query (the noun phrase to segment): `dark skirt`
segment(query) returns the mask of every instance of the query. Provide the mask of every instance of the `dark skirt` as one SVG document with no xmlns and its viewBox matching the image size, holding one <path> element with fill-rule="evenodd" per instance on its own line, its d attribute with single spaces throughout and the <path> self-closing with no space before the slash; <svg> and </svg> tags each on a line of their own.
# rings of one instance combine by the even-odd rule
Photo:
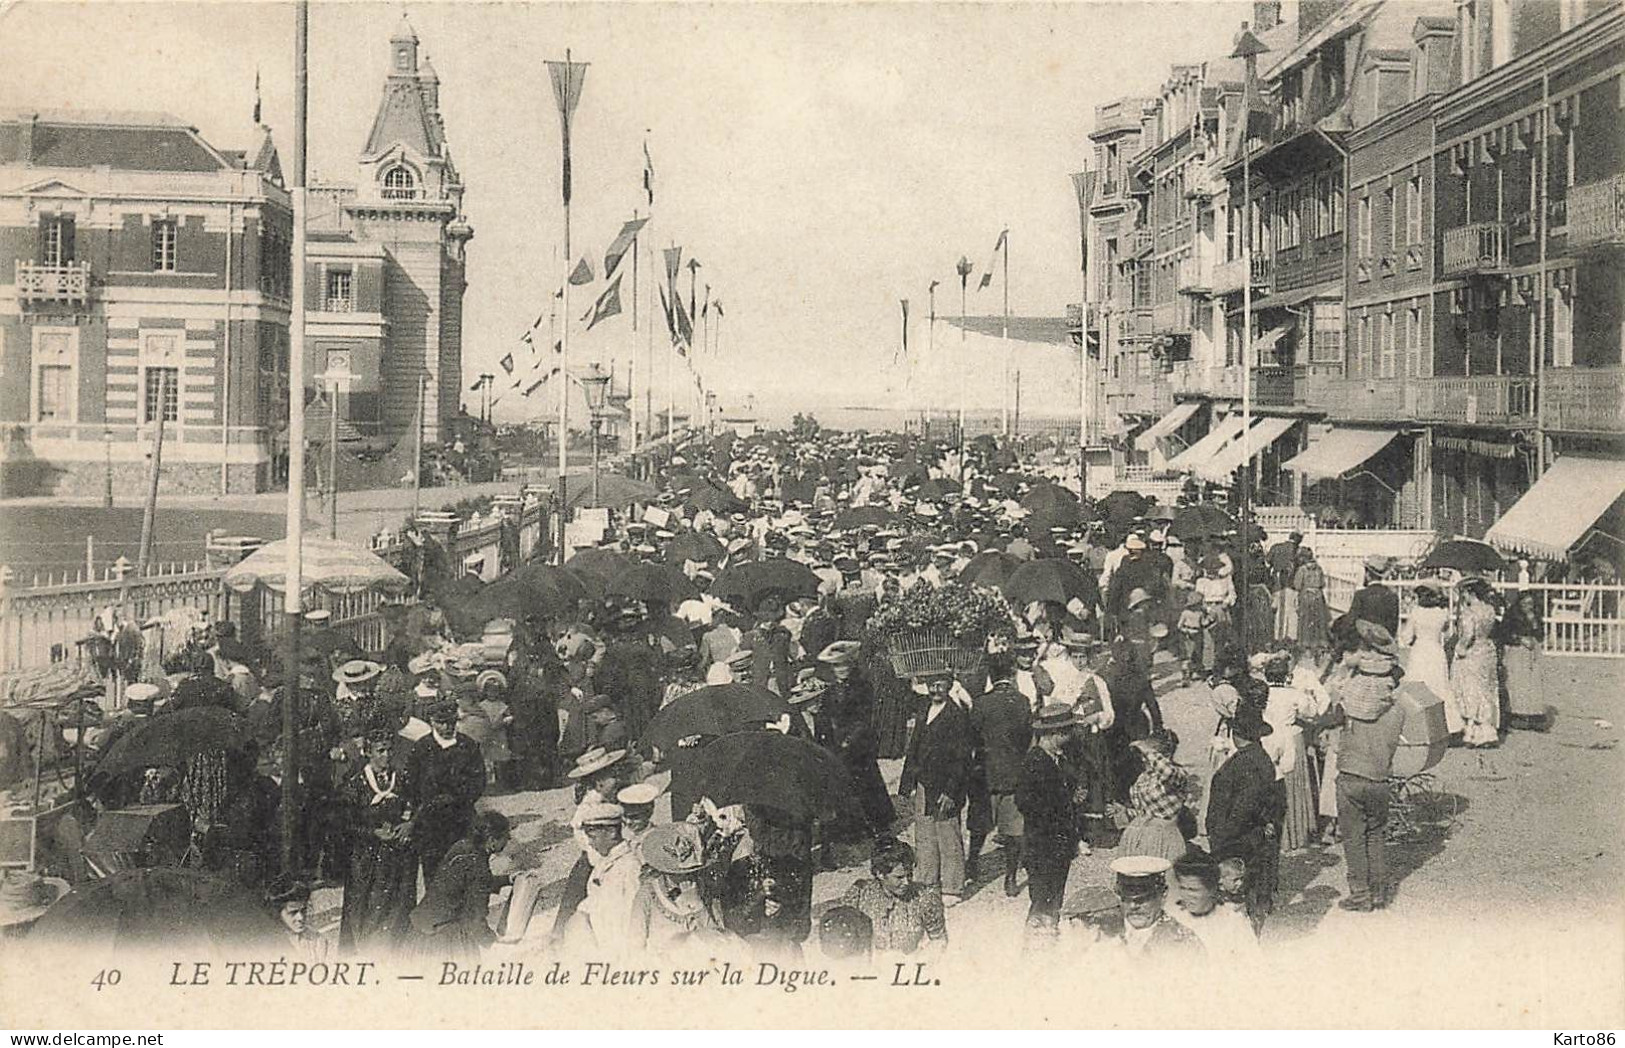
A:
<svg viewBox="0 0 1625 1048">
<path fill-rule="evenodd" d="M 408 935 L 410 915 L 417 902 L 417 855 L 411 848 L 372 840 L 362 840 L 353 847 L 344 884 L 339 948 L 346 953 L 374 954 L 392 952 L 401 946 Z"/>
<path fill-rule="evenodd" d="M 875 694 L 874 725 L 878 740 L 877 756 L 881 759 L 897 759 L 903 757 L 907 747 L 909 719 L 915 704 L 914 693 L 905 682 L 892 675 L 886 675 L 875 680 Z"/>
</svg>

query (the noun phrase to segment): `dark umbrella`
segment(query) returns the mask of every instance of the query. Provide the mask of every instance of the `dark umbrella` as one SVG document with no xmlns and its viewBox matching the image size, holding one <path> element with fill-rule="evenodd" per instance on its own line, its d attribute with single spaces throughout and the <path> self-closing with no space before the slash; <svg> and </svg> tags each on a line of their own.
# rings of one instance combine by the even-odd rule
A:
<svg viewBox="0 0 1625 1048">
<path fill-rule="evenodd" d="M 720 736 L 756 727 L 776 720 L 791 709 L 785 700 L 764 687 L 752 684 L 733 683 L 703 687 L 683 695 L 661 709 L 650 722 L 641 740 L 669 755 L 675 750 L 679 741 L 694 735 Z"/>
<path fill-rule="evenodd" d="M 699 751 L 694 758 L 695 789 L 718 805 L 749 804 L 775 808 L 803 818 L 826 816 L 856 805 L 856 793 L 845 767 L 829 751 L 813 743 L 772 731 L 748 731 L 722 735 Z"/>
<path fill-rule="evenodd" d="M 435 587 L 431 595 L 434 601 L 442 605 L 459 602 L 465 602 L 482 589 L 484 585 L 481 580 L 471 575 L 464 574 L 452 579 L 447 580 Z"/>
<path fill-rule="evenodd" d="M 721 559 L 726 553 L 725 546 L 713 535 L 706 532 L 687 531 L 673 539 L 667 546 L 664 555 L 667 564 L 680 565 L 687 561 L 710 562 Z"/>
<path fill-rule="evenodd" d="M 222 707 L 200 706 L 156 715 L 121 736 L 97 765 L 93 774 L 99 778 L 112 778 L 125 772 L 152 767 L 181 767 L 198 754 L 220 750 L 240 750 L 244 742 L 237 715 Z"/>
<path fill-rule="evenodd" d="M 631 566 L 611 579 L 605 589 L 606 596 L 617 596 L 642 601 L 660 601 L 668 604 L 699 597 L 699 589 L 677 568 L 664 564 L 645 563 Z"/>
<path fill-rule="evenodd" d="M 1002 589 L 1007 600 L 1018 609 L 1034 602 L 1045 602 L 1066 604 L 1075 598 L 1092 607 L 1099 603 L 1098 582 L 1091 573 L 1068 560 L 1057 558 L 1044 558 L 1023 563 L 1009 576 Z"/>
<path fill-rule="evenodd" d="M 1212 538 L 1237 529 L 1237 523 L 1231 515 L 1221 508 L 1210 503 L 1200 503 L 1180 507 L 1175 510 L 1168 530 L 1183 542 Z"/>
<path fill-rule="evenodd" d="M 1017 473 L 1006 472 L 995 475 L 984 482 L 987 487 L 999 493 L 1007 496 L 1015 494 L 1028 479 L 1022 475 Z"/>
<path fill-rule="evenodd" d="M 870 526 L 886 527 L 896 521 L 897 515 L 892 511 L 882 506 L 866 505 L 852 508 L 838 515 L 834 520 L 835 527 L 844 530 L 852 530 Z"/>
<path fill-rule="evenodd" d="M 527 588 L 509 576 L 484 588 L 467 601 L 446 603 L 442 610 L 454 633 L 460 638 L 477 638 L 486 624 L 494 619 L 522 620 L 535 612 L 535 598 Z"/>
<path fill-rule="evenodd" d="M 710 588 L 711 593 L 721 599 L 736 603 L 747 610 L 753 608 L 766 596 L 777 595 L 787 600 L 802 597 L 816 596 L 820 580 L 805 564 L 785 558 L 771 558 L 764 561 L 746 563 L 727 568 L 719 575 Z"/>
<path fill-rule="evenodd" d="M 583 550 L 573 555 L 564 563 L 564 567 L 579 577 L 592 576 L 604 584 L 632 565 L 632 561 L 621 553 L 604 549 L 594 548 Z"/>
<path fill-rule="evenodd" d="M 998 550 L 989 550 L 978 554 L 970 560 L 960 574 L 959 581 L 968 585 L 978 585 L 991 588 L 1000 589 L 1008 579 L 1024 562 L 1019 558 Z"/>
<path fill-rule="evenodd" d="M 1482 541 L 1470 539 L 1454 539 L 1437 544 L 1420 565 L 1424 569 L 1452 569 L 1465 574 L 1494 574 L 1506 570 L 1506 562 L 1499 552 L 1492 546 Z"/>
<path fill-rule="evenodd" d="M 747 505 L 728 491 L 706 484 L 691 491 L 684 504 L 690 509 L 697 511 L 702 510 L 717 514 L 728 514 L 745 511 Z"/>
<path fill-rule="evenodd" d="M 1070 526 L 1083 523 L 1087 518 L 1082 505 L 1072 493 L 1058 486 L 1046 484 L 1029 491 L 1020 501 L 1023 508 L 1027 509 L 1034 520 L 1046 522 L 1046 526 L 1053 525 Z"/>
<path fill-rule="evenodd" d="M 579 575 L 559 566 L 533 563 L 521 566 L 510 576 L 531 592 L 538 605 L 537 614 L 549 617 L 559 617 L 574 612 L 579 602 L 589 596 L 587 589 Z"/>
<path fill-rule="evenodd" d="M 1124 489 L 1111 492 L 1098 501 L 1097 508 L 1104 518 L 1114 522 L 1125 523 L 1143 515 L 1152 501 L 1138 492 Z"/>
<path fill-rule="evenodd" d="M 282 927 L 254 895 L 227 878 L 173 866 L 122 870 L 105 879 L 89 881 L 72 889 L 36 922 L 29 933 L 30 941 L 57 942 L 80 951 L 102 945 L 113 947 L 142 944 L 173 946 L 188 942 L 239 945 L 277 942 Z"/>
<path fill-rule="evenodd" d="M 916 499 L 924 501 L 937 501 L 949 494 L 958 492 L 960 488 L 956 483 L 945 478 L 930 478 L 920 484 L 914 492 Z"/>
</svg>

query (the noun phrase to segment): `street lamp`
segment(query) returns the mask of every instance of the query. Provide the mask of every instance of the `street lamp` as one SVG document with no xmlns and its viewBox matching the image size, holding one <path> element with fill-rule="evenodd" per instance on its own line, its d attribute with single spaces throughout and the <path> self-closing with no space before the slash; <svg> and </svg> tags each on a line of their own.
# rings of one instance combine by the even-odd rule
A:
<svg viewBox="0 0 1625 1048">
<path fill-rule="evenodd" d="M 579 379 L 584 391 L 589 411 L 592 439 L 592 504 L 596 509 L 599 499 L 599 436 L 605 416 L 604 409 L 612 376 L 602 370 L 598 363 L 594 362 L 589 371 Z"/>
</svg>

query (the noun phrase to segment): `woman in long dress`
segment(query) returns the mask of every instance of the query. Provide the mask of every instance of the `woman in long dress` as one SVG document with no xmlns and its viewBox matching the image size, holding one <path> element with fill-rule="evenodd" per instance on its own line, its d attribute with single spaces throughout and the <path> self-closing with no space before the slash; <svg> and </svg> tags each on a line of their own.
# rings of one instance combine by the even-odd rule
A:
<svg viewBox="0 0 1625 1048">
<path fill-rule="evenodd" d="M 1424 583 L 1416 588 L 1416 605 L 1408 618 L 1400 626 L 1398 641 L 1401 648 L 1405 650 L 1405 681 L 1423 683 L 1444 701 L 1448 733 L 1453 734 L 1461 732 L 1464 726 L 1459 712 L 1451 700 L 1450 672 L 1445 647 L 1450 627 L 1450 614 L 1447 597 L 1436 583 Z"/>
<path fill-rule="evenodd" d="M 1502 623 L 1502 655 L 1508 704 L 1509 726 L 1544 729 L 1548 715 L 1542 692 L 1542 662 L 1545 631 L 1536 596 L 1531 592 L 1519 592 L 1509 607 Z"/>
<path fill-rule="evenodd" d="M 1276 769 L 1277 780 L 1285 783 L 1286 809 L 1281 835 L 1281 850 L 1288 853 L 1304 848 L 1316 830 L 1318 821 L 1309 774 L 1309 764 L 1301 721 L 1315 716 L 1311 697 L 1290 684 L 1294 661 L 1289 654 L 1281 653 L 1264 664 L 1265 678 L 1270 686 L 1263 717 L 1273 730 L 1261 743 Z"/>
<path fill-rule="evenodd" d="M 1133 818 L 1123 833 L 1118 845 L 1120 854 L 1154 856 L 1176 861 L 1184 856 L 1188 846 L 1182 823 L 1189 818 L 1186 807 L 1191 791 L 1187 774 L 1172 761 L 1179 742 L 1177 736 L 1166 728 L 1129 744 L 1140 753 L 1143 768 L 1129 790 L 1129 805 Z"/>
<path fill-rule="evenodd" d="M 1298 554 L 1298 565 L 1294 573 L 1291 588 L 1297 591 L 1298 627 L 1298 643 L 1312 655 L 1330 649 L 1329 618 L 1325 596 L 1325 574 L 1309 547 L 1301 547 Z"/>
<path fill-rule="evenodd" d="M 344 885 L 339 944 L 342 953 L 372 954 L 396 950 L 405 940 L 416 899 L 418 857 L 410 842 L 408 805 L 401 773 L 391 766 L 396 735 L 385 730 L 368 735 L 366 765 L 346 783 L 345 798 L 350 812 L 351 844 Z"/>
<path fill-rule="evenodd" d="M 1463 742 L 1472 749 L 1498 746 L 1500 721 L 1498 654 L 1494 639 L 1496 620 L 1493 592 L 1484 580 L 1472 578 L 1463 581 L 1458 588 L 1460 596 L 1455 656 L 1451 668 L 1451 692 L 1463 725 Z"/>
</svg>

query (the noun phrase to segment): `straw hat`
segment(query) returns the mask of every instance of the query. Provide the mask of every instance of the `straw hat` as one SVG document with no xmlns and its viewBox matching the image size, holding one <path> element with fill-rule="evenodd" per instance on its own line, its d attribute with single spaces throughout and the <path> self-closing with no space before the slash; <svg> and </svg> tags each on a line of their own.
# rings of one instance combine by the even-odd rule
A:
<svg viewBox="0 0 1625 1048">
<path fill-rule="evenodd" d="M 704 848 L 698 828 L 688 822 L 663 824 L 651 828 L 644 837 L 640 845 L 643 862 L 658 872 L 670 875 L 694 874 L 705 866 Z"/>
<path fill-rule="evenodd" d="M 590 749 L 577 758 L 576 765 L 567 773 L 567 777 L 573 779 L 582 779 L 613 766 L 625 757 L 627 752 L 625 749 L 607 750 L 601 745 Z"/>
<path fill-rule="evenodd" d="M 332 679 L 341 685 L 352 686 L 374 679 L 384 671 L 381 664 L 362 659 L 348 660 L 333 672 Z"/>
<path fill-rule="evenodd" d="M 41 916 L 70 890 L 68 882 L 61 878 L 44 878 L 30 871 L 12 870 L 0 875 L 0 928 L 30 923 Z"/>
</svg>

